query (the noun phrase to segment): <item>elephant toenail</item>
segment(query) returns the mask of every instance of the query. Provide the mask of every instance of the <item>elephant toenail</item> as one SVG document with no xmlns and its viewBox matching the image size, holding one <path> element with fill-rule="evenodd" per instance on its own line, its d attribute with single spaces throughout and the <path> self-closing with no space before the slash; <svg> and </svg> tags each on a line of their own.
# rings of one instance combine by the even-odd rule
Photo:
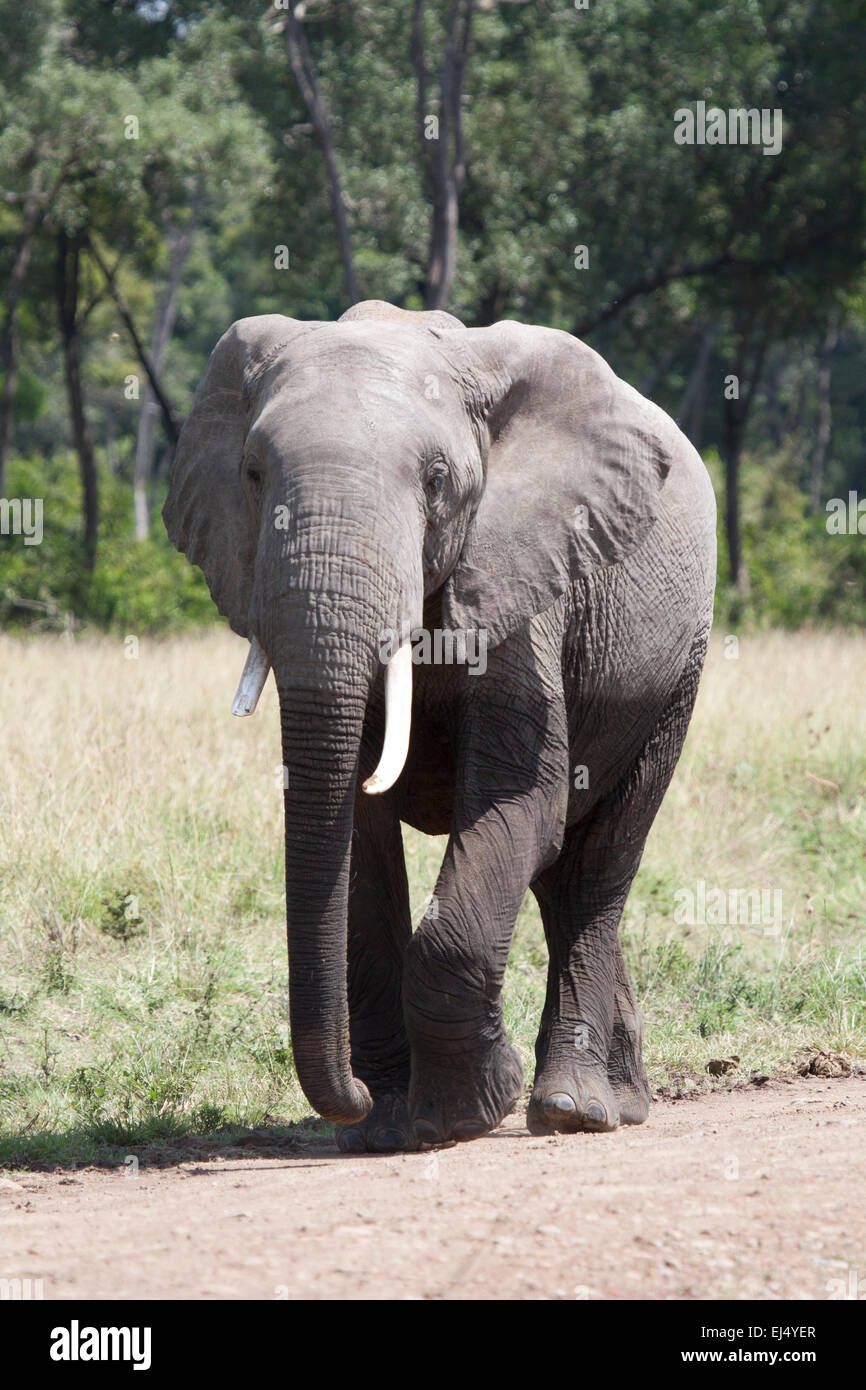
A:
<svg viewBox="0 0 866 1390">
<path fill-rule="evenodd" d="M 338 1146 L 341 1152 L 354 1154 L 366 1152 L 365 1137 L 360 1129 L 347 1129 L 339 1133 L 337 1138 Z"/>
<path fill-rule="evenodd" d="M 562 1119 L 576 1115 L 576 1106 L 571 1097 L 564 1093 L 553 1093 L 545 1099 L 543 1106 L 544 1111 L 551 1120 Z"/>
<path fill-rule="evenodd" d="M 419 1142 L 426 1144 L 438 1144 L 440 1141 L 440 1136 L 438 1131 L 431 1122 L 424 1120 L 415 1120 L 413 1127 L 414 1138 Z"/>
<path fill-rule="evenodd" d="M 381 1128 L 375 1132 L 372 1142 L 372 1147 L 379 1152 L 392 1152 L 405 1148 L 407 1144 L 407 1135 L 401 1131 L 393 1128 Z"/>
<path fill-rule="evenodd" d="M 489 1127 L 479 1120 L 465 1120 L 455 1124 L 452 1128 L 452 1138 L 460 1142 L 476 1139 L 487 1133 Z"/>
<path fill-rule="evenodd" d="M 585 1113 L 586 1119 L 599 1124 L 607 1124 L 607 1115 L 603 1106 L 597 1101 L 593 1100 L 586 1106 Z"/>
</svg>

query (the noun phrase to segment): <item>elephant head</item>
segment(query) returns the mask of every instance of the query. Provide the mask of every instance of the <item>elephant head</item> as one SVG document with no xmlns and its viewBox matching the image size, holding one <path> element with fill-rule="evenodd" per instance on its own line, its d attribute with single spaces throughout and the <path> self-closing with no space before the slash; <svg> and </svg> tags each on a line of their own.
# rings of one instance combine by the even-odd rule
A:
<svg viewBox="0 0 866 1390">
<path fill-rule="evenodd" d="M 271 314 L 237 321 L 216 345 L 182 433 L 163 515 L 171 541 L 204 571 L 216 606 L 252 647 L 234 708 L 242 714 L 252 709 L 270 666 L 278 686 L 285 766 L 286 872 L 292 1042 L 299 1079 L 310 1102 L 327 1118 L 350 1123 L 367 1113 L 370 1096 L 351 1071 L 346 986 L 346 946 L 349 861 L 362 729 L 374 682 L 382 678 L 383 635 L 420 626 L 424 598 L 440 591 L 446 627 L 484 630 L 491 647 L 550 605 L 571 581 L 617 562 L 647 537 L 665 478 L 668 454 L 658 441 L 665 417 L 618 380 L 595 353 L 564 333 L 509 323 L 470 331 L 446 313 L 413 314 L 375 303 L 356 307 L 336 323 L 311 323 Z M 409 740 L 412 667 L 404 641 L 385 670 L 386 726 L 381 762 L 363 790 L 385 792 L 401 772 Z"/>
</svg>

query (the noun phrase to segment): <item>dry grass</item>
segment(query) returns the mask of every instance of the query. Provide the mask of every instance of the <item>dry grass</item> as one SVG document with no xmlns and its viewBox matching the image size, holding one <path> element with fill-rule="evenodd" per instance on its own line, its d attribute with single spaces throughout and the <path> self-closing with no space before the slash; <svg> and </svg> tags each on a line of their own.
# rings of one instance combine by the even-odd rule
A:
<svg viewBox="0 0 866 1390">
<path fill-rule="evenodd" d="M 280 754 L 275 693 L 270 683 L 254 720 L 234 720 L 227 711 L 245 654 L 243 643 L 224 631 L 162 642 L 142 640 L 137 660 L 114 638 L 0 640 L 0 666 L 4 673 L 0 810 L 0 1155 L 80 1153 L 274 1118 L 294 1120 L 309 1111 L 293 1076 L 285 1021 L 286 969 L 283 925 Z M 735 1052 L 754 1069 L 784 1065 L 799 1047 L 834 1047 L 866 1055 L 866 988 L 861 950 L 866 882 L 864 848 L 866 637 L 802 633 L 741 638 L 738 660 L 726 659 L 722 637 L 714 641 L 685 754 L 655 827 L 625 916 L 628 950 L 648 1019 L 648 1061 L 657 1083 L 704 1069 L 707 1058 Z M 672 919 L 677 893 L 703 879 L 709 887 L 782 890 L 784 927 L 778 936 L 738 925 L 679 925 Z M 521 912 L 508 979 L 506 1010 L 509 1027 L 531 1070 L 531 1049 L 544 987 L 545 951 L 532 900 Z M 406 832 L 415 915 L 434 883 L 443 845 Z"/>
</svg>

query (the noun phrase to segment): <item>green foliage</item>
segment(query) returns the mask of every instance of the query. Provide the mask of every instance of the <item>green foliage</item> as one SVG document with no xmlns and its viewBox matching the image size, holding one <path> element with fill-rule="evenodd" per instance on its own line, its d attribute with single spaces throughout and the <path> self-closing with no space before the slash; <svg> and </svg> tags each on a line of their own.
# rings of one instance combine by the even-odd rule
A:
<svg viewBox="0 0 866 1390">
<path fill-rule="evenodd" d="M 107 897 L 102 900 L 105 911 L 100 926 L 101 932 L 124 943 L 143 933 L 144 923 L 138 912 L 138 902 L 137 895 L 129 891 L 118 891 L 111 897 Z"/>
<path fill-rule="evenodd" d="M 729 628 L 777 627 L 790 630 L 812 623 L 861 628 L 864 614 L 863 596 L 866 591 L 866 537 L 860 534 L 829 534 L 825 507 L 816 515 L 810 514 L 807 495 L 796 483 L 797 458 L 789 450 L 774 454 L 764 450 L 744 460 L 742 485 L 744 553 L 749 580 L 749 593 L 745 598 L 731 593 L 721 506 L 718 525 L 719 579 L 716 602 L 716 617 Z M 716 453 L 709 453 L 708 464 L 719 498 L 721 467 Z"/>
<path fill-rule="evenodd" d="M 52 910 L 43 916 L 42 925 L 44 931 L 42 969 L 42 985 L 48 993 L 68 994 L 75 980 L 75 959 L 78 942 L 78 932 L 77 923 L 66 929 Z"/>
<path fill-rule="evenodd" d="M 621 374 L 677 416 L 692 384 L 696 342 L 707 327 L 716 335 L 705 376 L 701 424 L 689 430 L 711 463 L 724 440 L 721 382 L 743 341 L 768 340 L 764 373 L 756 384 L 744 446 L 743 539 L 749 594 L 728 593 L 723 527 L 719 611 L 729 625 L 862 622 L 863 546 L 857 537 L 829 537 L 805 506 L 819 410 L 816 370 L 829 314 L 841 327 L 832 367 L 833 440 L 824 467 L 825 497 L 866 488 L 862 443 L 866 422 L 866 158 L 866 103 L 860 63 L 866 24 L 861 4 L 724 0 L 607 0 L 583 10 L 553 2 L 476 6 L 462 101 L 467 159 L 451 307 L 472 325 L 511 316 L 587 336 Z M 170 629 L 214 616 L 199 576 L 169 550 L 156 516 L 148 543 L 130 544 L 132 459 L 141 406 L 124 395 L 125 379 L 143 372 L 93 251 L 110 265 L 146 347 L 169 279 L 171 234 L 194 228 L 160 380 L 179 419 L 187 410 L 211 347 L 232 320 L 259 311 L 332 319 L 346 308 L 327 170 L 288 62 L 282 14 L 253 0 L 169 0 L 159 5 L 60 0 L 0 1 L 0 280 L 5 283 L 20 252 L 28 197 L 38 206 L 17 320 L 21 359 L 15 406 L 17 461 L 2 490 L 46 499 L 46 540 L 27 550 L 0 537 L 0 622 L 62 624 L 65 616 L 134 633 Z M 330 3 L 308 7 L 304 29 L 331 121 L 361 294 L 421 308 L 432 217 L 405 3 Z M 93 438 L 121 464 L 100 467 L 100 534 L 96 569 L 89 575 L 81 560 L 81 486 L 63 451 L 71 439 L 57 324 L 57 240 L 60 229 L 80 242 L 79 318 L 85 411 Z M 723 106 L 780 109 L 784 120 L 783 153 L 768 158 L 755 146 L 676 145 L 673 112 L 700 99 Z M 438 110 L 450 2 L 431 0 L 424 6 L 429 115 Z M 172 450 L 156 424 L 164 478 Z M 274 266 L 276 245 L 290 252 L 288 269 Z M 586 269 L 575 268 L 575 247 L 589 251 Z"/>
<path fill-rule="evenodd" d="M 660 1013 L 670 1007 L 678 1012 L 678 1027 L 703 1039 L 738 1028 L 747 1030 L 759 1024 L 787 1026 L 794 1022 L 835 1023 L 843 1017 L 855 1029 L 866 1020 L 866 973 L 862 959 L 787 959 L 771 973 L 757 973 L 740 943 L 712 942 L 696 956 L 690 955 L 681 941 L 670 939 L 659 941 L 624 934 L 623 950 L 637 999 Z"/>
<path fill-rule="evenodd" d="M 45 628 L 67 628 L 82 620 L 123 635 L 178 630 L 195 623 L 212 622 L 215 612 L 202 576 L 171 546 L 157 516 L 149 541 L 135 541 L 129 488 L 120 477 L 101 470 L 103 524 L 94 574 L 85 571 L 80 539 L 81 523 L 75 458 L 64 451 L 48 458 L 16 459 L 10 468 L 6 496 L 21 498 L 43 498 L 44 536 L 40 545 L 25 545 L 22 536 L 0 536 L 0 619 L 7 628 L 35 624 Z"/>
</svg>

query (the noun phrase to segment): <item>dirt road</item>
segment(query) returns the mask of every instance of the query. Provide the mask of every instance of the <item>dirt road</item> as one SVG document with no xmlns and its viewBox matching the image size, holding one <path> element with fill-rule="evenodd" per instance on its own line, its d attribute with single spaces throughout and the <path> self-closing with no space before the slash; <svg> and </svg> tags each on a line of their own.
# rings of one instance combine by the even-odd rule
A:
<svg viewBox="0 0 866 1390">
<path fill-rule="evenodd" d="M 654 1104 L 647 1125 L 610 1134 L 533 1139 L 518 1115 L 485 1140 L 438 1151 L 393 1157 L 344 1157 L 324 1147 L 121 1172 L 87 1170 L 0 1176 L 0 1278 L 42 1279 L 44 1298 L 351 1298 L 420 1299 L 779 1298 L 826 1299 L 831 1293 L 866 1294 L 866 1077 L 838 1080 L 807 1079 Z"/>
</svg>

